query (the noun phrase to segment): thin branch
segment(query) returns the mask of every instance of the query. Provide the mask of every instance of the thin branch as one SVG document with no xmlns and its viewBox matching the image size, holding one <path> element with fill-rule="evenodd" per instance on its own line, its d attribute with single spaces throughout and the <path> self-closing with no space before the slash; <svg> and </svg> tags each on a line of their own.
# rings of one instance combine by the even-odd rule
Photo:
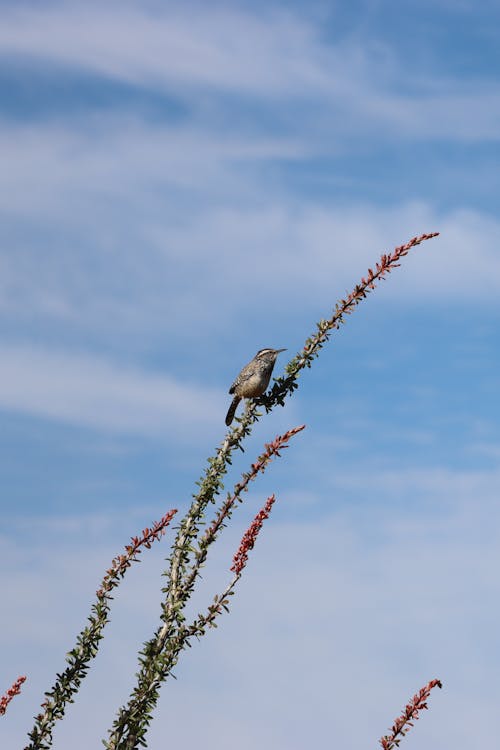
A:
<svg viewBox="0 0 500 750">
<path fill-rule="evenodd" d="M 418 718 L 420 711 L 428 708 L 427 701 L 433 688 L 436 687 L 442 688 L 442 684 L 439 679 L 432 680 L 417 693 L 412 698 L 403 711 L 402 715 L 395 720 L 391 730 L 391 734 L 383 736 L 380 740 L 380 744 L 384 750 L 392 750 L 400 745 L 401 740 L 408 732 Z"/>
<path fill-rule="evenodd" d="M 137 674 L 137 683 L 130 697 L 128 704 L 120 709 L 110 732 L 106 747 L 111 750 L 137 747 L 132 743 L 141 741 L 149 723 L 152 710 L 156 703 L 162 681 L 170 674 L 177 662 L 185 640 L 182 634 L 187 632 L 182 611 L 192 592 L 194 582 L 206 557 L 208 546 L 213 542 L 224 523 L 229 517 L 236 502 L 240 501 L 249 484 L 258 474 L 263 472 L 273 457 L 281 456 L 280 451 L 288 446 L 289 440 L 304 429 L 304 424 L 278 436 L 273 441 L 266 445 L 263 454 L 256 460 L 219 509 L 214 519 L 195 549 L 192 537 L 185 537 L 186 553 L 193 552 L 195 561 L 189 573 L 183 578 L 178 578 L 178 567 L 174 577 L 170 577 L 170 586 L 167 592 L 167 603 L 163 610 L 162 616 L 163 624 L 157 632 L 144 646 L 139 656 L 140 668 Z M 193 507 L 187 511 L 187 516 L 194 512 Z M 134 716 L 134 722 L 130 721 L 130 716 Z"/>
<path fill-rule="evenodd" d="M 149 677 L 149 684 L 143 686 L 142 696 L 136 691 L 136 701 L 128 705 L 128 710 L 121 713 L 116 721 L 109 741 L 104 743 L 108 750 L 132 750 L 140 744 L 145 746 L 144 736 L 151 719 L 148 703 L 150 703 L 153 696 L 157 697 L 161 684 L 172 672 L 178 661 L 181 652 L 186 646 L 190 646 L 189 640 L 193 637 L 199 638 L 206 634 L 206 627 L 216 627 L 215 620 L 223 611 L 229 612 L 228 597 L 233 595 L 235 586 L 239 580 L 248 558 L 248 552 L 253 546 L 264 521 L 269 515 L 276 496 L 272 495 L 254 519 L 244 536 L 234 559 L 245 557 L 243 564 L 237 570 L 233 564 L 234 576 L 222 593 L 216 596 L 204 614 L 200 614 L 189 626 L 181 625 L 169 639 L 166 645 L 166 652 L 158 654 Z M 134 723 L 129 721 L 129 712 L 137 719 Z"/>
<path fill-rule="evenodd" d="M 272 458 L 281 456 L 280 451 L 288 447 L 289 440 L 304 429 L 305 424 L 291 429 L 282 435 L 278 435 L 271 443 L 265 445 L 265 450 L 251 466 L 250 470 L 242 475 L 242 479 L 234 488 L 232 493 L 228 493 L 226 498 L 218 510 L 212 522 L 199 541 L 195 554 L 195 561 L 181 588 L 172 593 L 171 602 L 186 601 L 192 591 L 196 579 L 203 564 L 205 563 L 209 546 L 213 543 L 231 515 L 236 503 L 242 501 L 242 494 L 247 491 L 249 483 L 265 470 Z M 167 627 L 167 623 L 160 634 L 160 638 Z"/>
<path fill-rule="evenodd" d="M 66 659 L 69 665 L 57 678 L 55 685 L 45 694 L 46 699 L 42 706 L 43 711 L 35 717 L 35 724 L 29 735 L 31 742 L 24 750 L 48 750 L 52 744 L 52 734 L 55 723 L 64 716 L 66 704 L 74 701 L 74 697 L 87 673 L 92 659 L 97 655 L 104 628 L 108 621 L 112 598 L 110 594 L 120 583 L 129 567 L 136 561 L 143 548 L 148 549 L 164 535 L 167 527 L 177 511 L 171 510 L 159 521 L 154 523 L 152 528 L 145 528 L 140 537 L 133 537 L 130 544 L 125 546 L 125 553 L 114 558 L 96 593 L 98 599 L 91 607 L 92 612 L 88 619 L 90 624 L 78 635 L 76 647 L 67 654 Z"/>
<path fill-rule="evenodd" d="M 317 330 L 305 343 L 303 348 L 286 366 L 287 377 L 277 378 L 269 394 L 256 399 L 256 403 L 264 406 L 268 412 L 277 404 L 283 405 L 285 397 L 291 394 L 298 386 L 296 381 L 301 371 L 306 367 L 310 367 L 313 360 L 318 356 L 319 352 L 329 339 L 333 331 L 339 329 L 344 322 L 344 317 L 351 314 L 359 303 L 366 298 L 369 293 L 376 288 L 376 282 L 383 280 L 391 271 L 400 266 L 401 259 L 407 255 L 411 249 L 428 240 L 438 236 L 438 231 L 413 238 L 405 244 L 398 247 L 390 254 L 383 254 L 375 267 L 375 271 L 369 268 L 366 277 L 362 277 L 361 281 L 346 298 L 342 299 L 336 304 L 332 316 L 326 320 L 322 320 L 316 325 Z"/>
</svg>

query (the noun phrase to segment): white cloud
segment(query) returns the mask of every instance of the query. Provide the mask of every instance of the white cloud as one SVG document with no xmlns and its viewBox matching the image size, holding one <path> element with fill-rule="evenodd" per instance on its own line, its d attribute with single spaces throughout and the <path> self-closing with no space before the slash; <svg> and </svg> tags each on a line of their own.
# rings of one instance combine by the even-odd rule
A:
<svg viewBox="0 0 500 750">
<path fill-rule="evenodd" d="M 166 190 L 189 191 L 203 195 L 211 186 L 213 198 L 220 190 L 227 197 L 237 185 L 240 195 L 245 186 L 242 176 L 238 177 L 233 165 L 237 162 L 252 163 L 277 158 L 301 158 L 309 151 L 297 140 L 284 137 L 270 137 L 254 138 L 236 135 L 231 136 L 199 131 L 191 127 L 179 128 L 141 123 L 138 119 L 110 117 L 96 122 L 89 129 L 58 124 L 20 126 L 4 125 L 0 128 L 0 154 L 5 168 L 1 174 L 2 198 L 0 208 L 10 214 L 42 218 L 46 221 L 55 215 L 64 227 L 79 217 L 89 223 L 85 209 L 103 199 L 109 201 L 105 209 L 112 211 L 117 202 L 134 198 L 142 204 L 151 204 L 155 209 L 168 207 L 174 196 L 167 197 Z M 74 206 L 73 213 L 65 211 L 69 204 Z"/>
<path fill-rule="evenodd" d="M 209 9 L 201 4 L 194 7 L 171 4 L 169 8 L 148 9 L 131 3 L 116 4 L 114 8 L 90 3 L 84 4 L 68 3 L 40 9 L 3 9 L 3 19 L 0 35 L 0 46 L 8 53 L 38 56 L 65 64 L 80 66 L 118 79 L 153 87 L 167 87 L 177 84 L 215 87 L 234 91 L 266 94 L 330 86 L 327 73 L 319 64 L 323 49 L 309 24 L 283 12 L 266 11 L 263 15 L 214 6 Z"/>
<path fill-rule="evenodd" d="M 299 298 L 306 311 L 323 299 L 325 316 L 336 298 L 346 293 L 381 253 L 423 231 L 441 230 L 442 236 L 416 250 L 381 294 L 381 298 L 463 300 L 464 294 L 491 305 L 498 299 L 500 225 L 496 217 L 463 206 L 439 212 L 429 200 L 396 202 L 383 206 L 356 201 L 316 199 L 287 183 L 267 179 L 267 166 L 280 159 L 298 162 L 346 150 L 345 133 L 384 122 L 384 138 L 393 128 L 406 135 L 421 131 L 426 139 L 450 129 L 449 138 L 496 112 L 488 88 L 478 84 L 470 102 L 461 82 L 420 81 L 413 99 L 389 94 L 398 63 L 389 54 L 381 63 L 386 73 L 375 87 L 370 76 L 376 69 L 351 39 L 328 47 L 316 21 L 288 13 L 196 8 L 196 14 L 178 5 L 160 9 L 128 4 L 114 9 L 70 3 L 43 8 L 1 8 L 0 38 L 8 52 L 55 59 L 155 87 L 192 83 L 225 87 L 270 96 L 268 106 L 274 106 L 276 90 L 298 95 L 304 88 L 315 103 L 309 118 L 308 107 L 292 108 L 275 129 L 243 128 L 231 121 L 231 133 L 221 130 L 220 103 L 215 96 L 208 108 L 193 106 L 186 120 L 175 125 L 140 120 L 140 113 L 84 116 L 68 121 L 60 111 L 59 119 L 21 126 L 3 123 L 0 129 L 0 207 L 5 235 L 0 248 L 0 309 L 18 325 L 36 322 L 66 325 L 120 348 L 125 324 L 129 346 L 138 346 L 146 334 L 154 338 L 195 321 L 188 335 L 208 339 L 203 325 L 212 325 L 210 336 L 232 326 L 241 331 L 241 318 L 251 311 L 254 336 L 270 317 L 277 320 L 291 300 Z M 330 113 L 343 100 L 350 117 Z M 255 269 L 259 269 L 258 310 L 255 315 Z M 457 115 L 460 108 L 473 114 L 464 119 Z M 331 86 L 332 97 L 325 96 L 324 85 Z M 178 36 L 178 47 L 165 43 Z M 188 92 L 192 105 L 200 98 Z M 468 179 L 465 171 L 452 179 Z M 189 53 L 199 48 L 200 60 Z M 303 77 L 294 69 L 304 64 Z"/>
<path fill-rule="evenodd" d="M 180 382 L 166 374 L 150 373 L 130 368 L 108 360 L 88 355 L 63 353 L 27 347 L 1 346 L 0 351 L 0 408 L 8 410 L 119 433 L 147 435 L 155 435 L 167 432 L 183 438 L 196 429 L 205 429 L 208 424 L 219 420 L 224 408 L 223 396 L 219 391 L 198 385 Z"/>
<path fill-rule="evenodd" d="M 28 235 L 3 246 L 0 258 L 0 307 L 17 320 L 57 321 L 105 338 L 111 346 L 120 345 L 125 325 L 129 347 L 138 345 L 146 332 L 152 339 L 188 327 L 190 338 L 199 335 L 219 335 L 222 328 L 241 330 L 241 319 L 251 307 L 253 325 L 262 327 L 269 316 L 278 321 L 291 300 L 300 298 L 305 313 L 322 301 L 322 314 L 326 316 L 337 298 L 348 292 L 384 252 L 422 232 L 440 230 L 441 236 L 415 249 L 377 294 L 381 300 L 461 302 L 472 297 L 477 305 L 496 305 L 500 289 L 500 222 L 485 212 L 462 208 L 440 212 L 425 202 L 398 203 L 383 207 L 358 202 L 340 207 L 333 202 L 322 207 L 277 193 L 253 180 L 243 180 L 224 163 L 224 157 L 209 157 L 210 167 L 200 179 L 199 193 L 192 203 L 180 203 L 175 190 L 154 192 L 154 174 L 170 174 L 168 156 L 159 147 L 153 172 L 141 157 L 141 142 L 148 139 L 146 131 L 131 140 L 130 149 L 103 149 L 103 173 L 88 173 L 87 157 L 92 158 L 93 146 L 83 144 L 70 164 L 59 150 L 53 153 L 53 169 L 46 163 L 49 185 L 29 181 L 29 170 L 2 191 L 6 201 L 18 201 L 19 210 L 34 221 Z M 222 205 L 209 206 L 212 179 L 216 179 Z M 44 139 L 41 133 L 38 146 L 44 150 Z M 55 206 L 48 208 L 47 193 Z M 21 138 L 16 147 L 21 151 L 24 144 Z M 147 151 L 152 164 L 154 150 Z M 255 272 L 260 286 L 255 290 Z"/>
<path fill-rule="evenodd" d="M 196 110 L 200 90 L 255 97 L 278 104 L 282 116 L 282 99 L 296 98 L 302 108 L 287 118 L 289 125 L 298 121 L 303 132 L 305 122 L 311 130 L 309 140 L 321 139 L 323 144 L 332 143 L 334 133 L 349 135 L 377 129 L 381 137 L 413 138 L 444 137 L 454 140 L 498 139 L 500 104 L 495 88 L 486 81 L 467 83 L 458 78 L 445 77 L 434 71 L 426 77 L 413 74 L 381 40 L 354 35 L 328 45 L 323 31 L 323 20 L 282 10 L 258 8 L 258 12 L 221 6 L 171 4 L 153 9 L 126 2 L 111 6 L 86 2 L 58 4 L 42 8 L 5 8 L 1 9 L 0 46 L 4 53 L 71 66 L 150 89 L 169 91 L 190 99 Z M 405 90 L 414 90 L 413 97 L 401 92 L 403 79 Z M 318 105 L 324 115 L 317 116 Z"/>
<path fill-rule="evenodd" d="M 190 226 L 174 227 L 157 227 L 157 247 L 173 248 L 184 263 L 200 264 L 213 274 L 215 284 L 222 279 L 227 289 L 231 290 L 230 278 L 234 283 L 242 305 L 253 284 L 253 276 L 243 276 L 241 270 L 245 258 L 251 257 L 255 267 L 266 269 L 258 284 L 265 295 L 272 291 L 273 299 L 282 303 L 298 294 L 305 305 L 318 304 L 318 293 L 324 298 L 325 316 L 334 300 L 332 294 L 339 296 L 351 290 L 369 266 L 373 266 L 383 252 L 391 252 L 394 247 L 423 232 L 440 231 L 440 237 L 428 241 L 413 250 L 402 262 L 402 270 L 394 270 L 394 278 L 380 294 L 411 300 L 424 298 L 462 300 L 465 293 L 474 294 L 478 301 L 496 303 L 495 297 L 487 297 L 500 291 L 500 223 L 493 217 L 478 211 L 457 209 L 441 214 L 424 202 L 402 203 L 383 208 L 365 204 L 354 204 L 340 209 L 336 206 L 318 208 L 310 204 L 276 200 L 266 207 L 213 210 Z"/>
</svg>

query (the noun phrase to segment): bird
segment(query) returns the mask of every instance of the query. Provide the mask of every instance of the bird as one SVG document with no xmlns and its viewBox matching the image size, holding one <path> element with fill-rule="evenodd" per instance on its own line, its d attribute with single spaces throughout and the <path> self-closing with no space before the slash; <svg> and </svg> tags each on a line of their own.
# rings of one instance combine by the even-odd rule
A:
<svg viewBox="0 0 500 750">
<path fill-rule="evenodd" d="M 280 352 L 286 351 L 286 349 L 279 349 L 265 348 L 258 351 L 254 357 L 240 372 L 229 389 L 229 394 L 235 395 L 226 416 L 225 422 L 227 426 L 231 425 L 238 405 L 242 398 L 254 398 L 264 394 L 268 386 L 277 357 Z"/>
</svg>

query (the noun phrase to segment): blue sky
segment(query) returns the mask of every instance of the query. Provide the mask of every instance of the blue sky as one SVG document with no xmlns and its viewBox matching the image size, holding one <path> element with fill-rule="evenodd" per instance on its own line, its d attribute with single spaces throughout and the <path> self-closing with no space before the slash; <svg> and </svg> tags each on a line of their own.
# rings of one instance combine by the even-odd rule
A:
<svg viewBox="0 0 500 750">
<path fill-rule="evenodd" d="M 307 428 L 250 494 L 208 566 L 199 606 L 222 586 L 241 533 L 272 490 L 279 497 L 227 617 L 178 667 L 176 682 L 165 687 L 149 746 L 162 747 L 166 738 L 189 747 L 212 735 L 214 747 L 302 748 L 312 742 L 352 749 L 378 741 L 411 694 L 434 676 L 445 685 L 404 745 L 466 748 L 491 744 L 491 718 L 498 703 L 500 380 L 499 66 L 500 11 L 497 3 L 447 2 L 94 3 L 88 2 L 0 2 L 0 458 L 3 565 L 0 678 L 5 688 L 23 672 L 29 679 L 0 728 L 8 750 L 20 747 L 39 704 L 83 622 L 102 572 L 130 536 L 172 507 L 184 510 L 207 458 L 223 437 L 229 386 L 238 370 L 262 346 L 287 347 L 292 354 L 381 254 L 417 234 L 439 230 L 440 237 L 422 245 L 356 311 L 317 361 L 286 408 L 263 419 L 236 465 L 233 481 L 273 435 L 305 421 Z M 131 574 L 117 594 L 109 636 L 79 699 L 55 734 L 54 748 L 97 746 L 131 686 L 137 649 L 156 623 L 166 538 Z"/>
</svg>

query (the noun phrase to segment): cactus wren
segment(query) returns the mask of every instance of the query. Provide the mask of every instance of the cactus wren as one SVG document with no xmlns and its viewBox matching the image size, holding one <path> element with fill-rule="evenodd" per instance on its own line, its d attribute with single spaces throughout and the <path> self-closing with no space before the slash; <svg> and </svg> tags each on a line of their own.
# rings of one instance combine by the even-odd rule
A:
<svg viewBox="0 0 500 750">
<path fill-rule="evenodd" d="M 237 407 L 242 398 L 253 398 L 262 395 L 267 389 L 278 354 L 286 349 L 276 349 L 266 348 L 258 351 L 254 358 L 243 368 L 233 383 L 228 394 L 235 394 L 226 416 L 225 422 L 228 427 L 231 424 Z"/>
</svg>

